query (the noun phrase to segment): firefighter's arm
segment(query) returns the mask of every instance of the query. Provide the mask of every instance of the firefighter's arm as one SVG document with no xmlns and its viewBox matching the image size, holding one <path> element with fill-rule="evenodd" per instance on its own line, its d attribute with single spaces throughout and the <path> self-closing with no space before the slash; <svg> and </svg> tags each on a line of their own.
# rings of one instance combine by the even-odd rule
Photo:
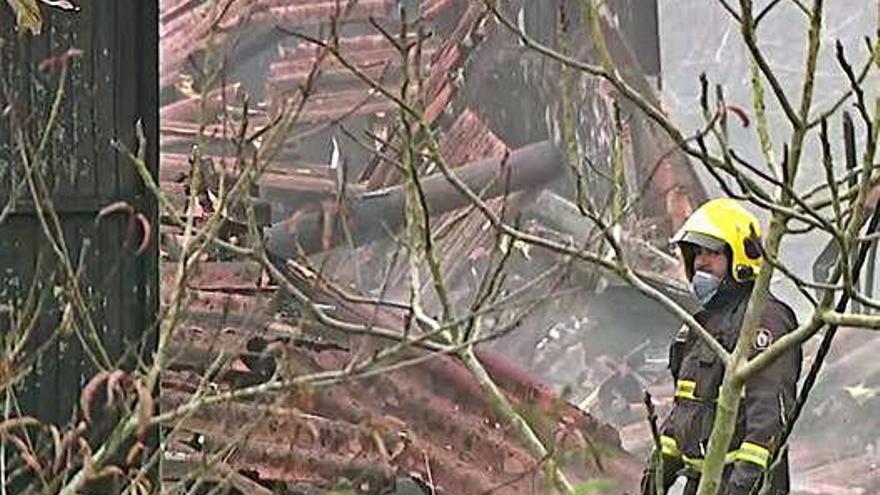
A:
<svg viewBox="0 0 880 495">
<path fill-rule="evenodd" d="M 784 428 L 784 412 L 781 398 L 784 387 L 791 387 L 796 380 L 797 374 L 790 353 L 785 353 L 779 358 L 749 379 L 746 384 L 744 401 L 745 431 L 743 441 L 734 456 L 734 465 L 727 493 L 731 495 L 748 494 L 754 484 L 768 467 L 776 439 L 778 439 Z M 768 307 L 757 335 L 754 354 L 761 352 L 787 332 L 794 326 L 793 316 L 787 308 Z"/>
<path fill-rule="evenodd" d="M 658 455 L 654 452 L 648 466 L 643 473 L 640 485 L 641 495 L 662 495 L 667 493 L 669 489 L 675 482 L 683 465 L 680 457 L 674 457 L 663 454 Z M 660 474 L 662 472 L 661 490 L 659 494 L 657 490 L 657 479 Z"/>
<path fill-rule="evenodd" d="M 660 429 L 661 434 L 659 451 L 653 451 L 647 467 L 643 474 L 641 482 L 641 495 L 664 495 L 675 482 L 683 466 L 682 455 L 674 438 L 673 417 L 674 411 L 664 422 Z M 659 494 L 657 489 L 658 477 L 661 481 L 661 489 Z"/>
</svg>

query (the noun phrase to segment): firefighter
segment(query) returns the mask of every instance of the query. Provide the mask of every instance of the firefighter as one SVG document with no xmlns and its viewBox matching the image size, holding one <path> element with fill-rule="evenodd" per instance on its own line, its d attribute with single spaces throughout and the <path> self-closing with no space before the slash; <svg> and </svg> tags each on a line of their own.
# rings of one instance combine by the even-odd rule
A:
<svg viewBox="0 0 880 495">
<path fill-rule="evenodd" d="M 672 239 L 680 251 L 692 291 L 701 307 L 694 318 L 727 349 L 732 351 L 736 343 L 754 281 L 761 264 L 760 229 L 757 219 L 736 202 L 729 199 L 717 199 L 705 203 L 692 214 Z M 788 412 L 793 408 L 802 358 L 801 349 L 797 347 L 788 351 L 773 363 L 747 381 L 726 463 L 720 493 L 727 495 L 747 495 L 758 479 L 767 472 L 771 495 L 788 494 L 789 488 L 787 456 L 783 455 L 774 469 L 767 469 L 777 440 L 784 430 Z M 684 495 L 696 493 L 701 465 L 713 424 L 716 401 L 724 372 L 721 360 L 700 337 L 683 326 L 670 345 L 670 368 L 675 384 L 674 406 L 661 426 L 661 452 L 658 458 L 663 472 L 662 489 L 663 494 L 683 474 L 687 479 Z M 796 318 L 791 308 L 771 295 L 766 304 L 751 355 L 762 352 L 783 335 L 796 327 Z M 642 495 L 656 495 L 655 470 L 659 461 L 653 461 L 642 478 Z"/>
</svg>

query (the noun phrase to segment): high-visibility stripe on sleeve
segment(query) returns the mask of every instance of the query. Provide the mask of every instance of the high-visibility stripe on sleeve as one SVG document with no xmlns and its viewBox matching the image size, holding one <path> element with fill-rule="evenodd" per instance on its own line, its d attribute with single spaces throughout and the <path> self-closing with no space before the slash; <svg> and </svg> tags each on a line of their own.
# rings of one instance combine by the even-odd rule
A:
<svg viewBox="0 0 880 495">
<path fill-rule="evenodd" d="M 687 466 L 693 469 L 698 472 L 702 470 L 704 459 L 699 457 L 693 457 L 682 455 L 682 459 Z M 727 464 L 731 464 L 735 462 L 738 451 L 734 451 L 726 453 L 724 463 Z"/>
<path fill-rule="evenodd" d="M 743 442 L 738 449 L 727 453 L 724 460 L 725 464 L 731 464 L 737 461 L 741 461 L 750 462 L 757 465 L 763 469 L 767 468 L 770 458 L 770 454 L 769 450 L 757 444 L 749 442 Z M 700 457 L 692 457 L 685 455 L 681 455 L 684 464 L 696 472 L 700 472 L 702 470 L 704 459 Z M 661 437 L 661 443 L 664 448 L 664 454 L 666 454 L 666 445 L 663 444 L 664 438 L 669 438 L 677 453 L 677 444 L 673 438 L 667 437 Z"/>
<path fill-rule="evenodd" d="M 685 380 L 683 379 L 676 382 L 676 386 L 675 397 L 679 398 L 683 398 L 693 400 L 697 400 L 695 393 L 697 383 L 692 380 Z"/>
<path fill-rule="evenodd" d="M 697 383 L 693 380 L 682 379 L 677 381 L 676 384 L 675 397 L 698 401 L 700 400 L 695 394 Z M 741 393 L 741 397 L 745 397 L 745 387 Z M 719 391 L 720 393 L 720 386 Z"/>
<path fill-rule="evenodd" d="M 665 435 L 661 435 L 660 439 L 661 449 L 662 454 L 668 456 L 677 458 L 681 457 L 681 453 L 677 445 L 677 441 L 672 437 Z"/>
<path fill-rule="evenodd" d="M 766 469 L 771 455 L 769 450 L 757 444 L 749 442 L 743 442 L 740 446 L 735 455 L 735 460 L 749 462 L 755 464 L 764 469 Z"/>
</svg>

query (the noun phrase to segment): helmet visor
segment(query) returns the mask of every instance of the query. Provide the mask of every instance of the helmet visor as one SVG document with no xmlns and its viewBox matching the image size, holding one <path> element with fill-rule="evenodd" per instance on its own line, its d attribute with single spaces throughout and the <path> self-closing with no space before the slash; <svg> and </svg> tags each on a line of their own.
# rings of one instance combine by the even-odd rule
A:
<svg viewBox="0 0 880 495">
<path fill-rule="evenodd" d="M 724 252 L 727 245 L 725 241 L 706 234 L 695 232 L 685 232 L 678 241 L 681 242 L 685 242 L 715 251 Z"/>
</svg>

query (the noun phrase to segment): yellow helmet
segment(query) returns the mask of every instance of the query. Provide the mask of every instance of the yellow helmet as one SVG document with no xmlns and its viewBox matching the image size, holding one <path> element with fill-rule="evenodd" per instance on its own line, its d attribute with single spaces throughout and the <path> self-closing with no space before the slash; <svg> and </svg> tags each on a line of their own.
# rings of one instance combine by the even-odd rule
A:
<svg viewBox="0 0 880 495">
<path fill-rule="evenodd" d="M 694 245 L 728 253 L 730 261 L 730 274 L 737 283 L 752 280 L 758 273 L 761 265 L 760 226 L 756 218 L 737 202 L 726 197 L 706 202 L 693 212 L 674 236 L 671 241 L 679 246 L 684 259 L 688 280 L 693 276 Z"/>
</svg>

